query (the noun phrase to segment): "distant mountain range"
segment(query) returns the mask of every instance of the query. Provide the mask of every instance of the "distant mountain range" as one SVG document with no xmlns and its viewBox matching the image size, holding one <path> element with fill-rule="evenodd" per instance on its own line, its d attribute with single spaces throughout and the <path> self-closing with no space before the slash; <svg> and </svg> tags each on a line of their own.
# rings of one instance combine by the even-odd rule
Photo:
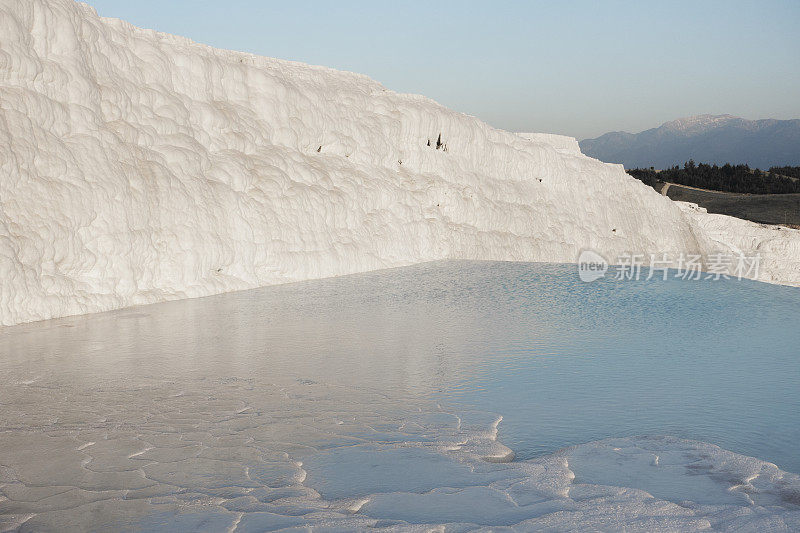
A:
<svg viewBox="0 0 800 533">
<path fill-rule="evenodd" d="M 800 120 L 779 120 L 773 119 L 749 120 L 729 115 L 698 115 L 665 123 L 658 127 L 635 134 L 624 132 L 609 132 L 597 138 L 580 141 L 581 151 L 585 154 L 609 163 L 621 163 L 627 168 L 650 168 L 662 169 L 675 165 L 681 165 L 689 159 L 699 162 L 720 164 L 729 163 L 747 164 L 754 168 L 766 169 L 771 166 L 800 165 Z"/>
</svg>

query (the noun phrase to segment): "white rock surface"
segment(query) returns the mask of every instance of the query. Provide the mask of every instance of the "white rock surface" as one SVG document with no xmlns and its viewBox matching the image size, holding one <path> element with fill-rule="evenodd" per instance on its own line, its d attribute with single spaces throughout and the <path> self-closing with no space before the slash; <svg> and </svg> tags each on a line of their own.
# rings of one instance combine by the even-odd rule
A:
<svg viewBox="0 0 800 533">
<path fill-rule="evenodd" d="M 758 279 L 767 282 L 792 285 L 800 285 L 800 231 L 787 227 L 761 224 L 720 214 L 709 214 L 706 209 L 689 202 L 676 202 L 686 215 L 698 233 L 702 233 L 715 242 L 722 248 L 749 256 L 758 256 L 760 260 Z"/>
<path fill-rule="evenodd" d="M 4 325 L 306 279 L 449 258 L 574 262 L 581 248 L 593 248 L 611 257 L 628 250 L 643 253 L 711 252 L 715 245 L 668 200 L 624 174 L 620 166 L 607 165 L 579 154 L 573 140 L 543 135 L 521 136 L 499 130 L 419 96 L 398 94 L 361 75 L 206 47 L 182 38 L 136 28 L 120 20 L 99 18 L 91 7 L 68 0 L 0 0 L 0 311 L 0 324 Z M 773 260 L 778 270 L 767 278 L 784 282 L 781 258 Z M 439 134 L 446 150 L 435 147 Z"/>
<path fill-rule="evenodd" d="M 577 139 L 570 137 L 561 135 L 544 133 L 518 133 L 518 135 L 530 141 L 547 144 L 558 150 L 575 155 L 581 155 L 580 148 Z"/>
</svg>

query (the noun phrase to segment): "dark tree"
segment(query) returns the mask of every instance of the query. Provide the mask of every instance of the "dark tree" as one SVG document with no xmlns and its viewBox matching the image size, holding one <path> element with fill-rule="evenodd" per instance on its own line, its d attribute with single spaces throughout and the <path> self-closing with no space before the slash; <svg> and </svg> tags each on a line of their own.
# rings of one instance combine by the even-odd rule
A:
<svg viewBox="0 0 800 533">
<path fill-rule="evenodd" d="M 771 167 L 769 170 L 770 173 L 790 177 L 800 179 L 800 166 L 793 166 L 795 167 L 787 166 L 781 167 Z"/>
<path fill-rule="evenodd" d="M 752 169 L 747 165 L 735 165 L 727 164 L 720 166 L 701 163 L 697 164 L 692 159 L 684 164 L 683 168 L 676 166 L 659 171 L 652 169 L 632 169 L 627 171 L 630 175 L 655 188 L 659 188 L 662 183 L 666 182 L 698 188 L 728 192 L 751 194 L 775 194 L 800 193 L 800 179 L 793 179 L 794 173 L 800 174 L 800 167 L 772 167 L 768 173 L 757 169 Z"/>
</svg>

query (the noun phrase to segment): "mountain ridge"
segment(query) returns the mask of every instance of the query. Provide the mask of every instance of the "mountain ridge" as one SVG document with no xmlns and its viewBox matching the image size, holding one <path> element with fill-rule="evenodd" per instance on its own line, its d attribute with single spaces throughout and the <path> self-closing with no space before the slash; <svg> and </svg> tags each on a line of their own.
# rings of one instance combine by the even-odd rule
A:
<svg viewBox="0 0 800 533">
<path fill-rule="evenodd" d="M 766 169 L 772 166 L 800 165 L 800 119 L 765 119 L 751 120 L 731 115 L 715 115 L 703 114 L 676 119 L 638 133 L 621 131 L 609 132 L 596 138 L 580 140 L 579 145 L 583 153 L 605 162 L 622 164 L 627 168 L 645 168 L 654 167 L 660 169 L 682 164 L 690 159 L 711 164 L 747 164 L 754 168 Z"/>
</svg>

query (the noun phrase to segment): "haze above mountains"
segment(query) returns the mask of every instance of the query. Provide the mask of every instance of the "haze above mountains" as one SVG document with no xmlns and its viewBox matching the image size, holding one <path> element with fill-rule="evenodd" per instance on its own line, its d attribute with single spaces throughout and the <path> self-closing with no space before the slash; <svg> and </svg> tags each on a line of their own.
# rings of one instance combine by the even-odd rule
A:
<svg viewBox="0 0 800 533">
<path fill-rule="evenodd" d="M 579 141 L 582 153 L 609 163 L 621 163 L 627 168 L 654 168 L 661 169 L 681 164 L 690 159 L 698 162 L 724 164 L 747 164 L 754 168 L 766 169 L 772 166 L 800 165 L 800 120 L 779 120 L 773 119 L 749 120 L 729 115 L 711 115 L 707 114 L 678 119 L 636 134 L 625 132 L 610 132 L 596 138 Z"/>
</svg>

